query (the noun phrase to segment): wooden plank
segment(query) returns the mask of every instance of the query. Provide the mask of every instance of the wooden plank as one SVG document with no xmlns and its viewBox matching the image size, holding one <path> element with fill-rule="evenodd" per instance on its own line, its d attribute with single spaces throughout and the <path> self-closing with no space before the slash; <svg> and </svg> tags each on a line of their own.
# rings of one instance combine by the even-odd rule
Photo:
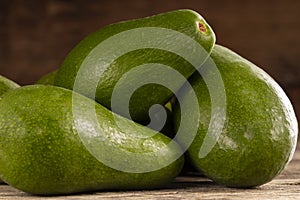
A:
<svg viewBox="0 0 300 200">
<path fill-rule="evenodd" d="M 260 199 L 300 199 L 300 148 L 296 153 L 293 160 L 281 174 L 275 179 L 269 183 L 254 189 L 238 189 L 228 188 L 214 183 L 210 180 L 201 176 L 178 177 L 175 182 L 168 186 L 167 188 L 159 190 L 137 191 L 126 191 L 104 192 L 81 194 L 65 196 L 49 197 L 38 197 L 27 194 L 7 185 L 0 185 L 0 199 L 25 199 L 29 200 L 42 199 L 84 199 L 88 200 L 101 199 L 145 199 L 149 200 L 154 199 L 251 199 L 255 200 Z"/>
</svg>

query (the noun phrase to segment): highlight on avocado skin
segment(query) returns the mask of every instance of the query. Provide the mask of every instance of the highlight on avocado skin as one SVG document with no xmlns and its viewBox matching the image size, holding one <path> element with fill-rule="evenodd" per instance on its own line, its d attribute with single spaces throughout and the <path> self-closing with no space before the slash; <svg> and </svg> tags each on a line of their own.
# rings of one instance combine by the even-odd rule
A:
<svg viewBox="0 0 300 200">
<path fill-rule="evenodd" d="M 177 157 L 182 154 L 178 144 L 169 145 L 171 139 L 146 127 L 139 125 L 132 128 L 131 121 L 118 115 L 118 118 L 128 125 L 126 130 L 120 130 L 113 120 L 113 113 L 94 101 L 66 89 L 52 86 L 32 85 L 19 88 L 6 95 L 0 102 L 0 166 L 1 178 L 10 185 L 32 194 L 46 195 L 75 193 L 87 191 L 119 189 L 144 189 L 159 188 L 171 182 L 179 173 L 183 165 L 183 157 Z M 133 173 L 116 170 L 100 162 L 85 148 L 79 135 L 80 130 L 85 131 L 96 149 L 97 153 L 104 159 L 112 160 L 125 168 L 129 166 L 134 169 L 155 168 L 156 170 L 140 173 Z M 85 112 L 86 108 L 91 105 L 95 107 L 98 121 L 93 121 L 89 116 L 95 114 Z M 79 118 L 73 118 L 73 105 L 83 113 Z M 145 155 L 129 160 L 132 153 Z M 96 132 L 98 124 L 101 128 L 101 131 Z M 72 102 L 77 97 L 77 106 Z"/>
<path fill-rule="evenodd" d="M 188 90 L 181 91 L 183 98 L 183 104 L 189 104 L 190 110 L 181 110 L 177 105 L 173 106 L 175 130 L 180 122 L 180 116 L 185 115 L 194 115 L 195 107 L 199 106 L 201 117 L 199 121 L 199 128 L 194 140 L 188 151 L 189 159 L 193 165 L 207 176 L 216 182 L 228 186 L 242 188 L 253 187 L 261 185 L 270 181 L 280 173 L 292 158 L 296 147 L 298 131 L 298 126 L 296 117 L 291 103 L 286 95 L 277 83 L 264 71 L 227 48 L 217 45 L 215 45 L 211 55 L 212 59 L 217 66 L 224 82 L 226 95 L 226 122 L 219 136 L 214 138 L 216 142 L 215 146 L 205 157 L 201 157 L 199 152 L 202 146 L 206 145 L 204 141 L 212 117 L 211 100 L 205 81 L 199 74 L 194 74 L 189 80 L 193 88 L 197 95 L 199 104 L 190 104 L 190 95 Z M 214 120 L 218 122 L 223 116 L 217 115 Z M 179 143 L 184 142 L 186 139 L 182 137 L 177 139 Z M 210 68 L 210 64 L 204 65 L 204 70 Z M 187 127 L 187 131 L 191 124 L 186 124 L 182 125 Z"/>
</svg>

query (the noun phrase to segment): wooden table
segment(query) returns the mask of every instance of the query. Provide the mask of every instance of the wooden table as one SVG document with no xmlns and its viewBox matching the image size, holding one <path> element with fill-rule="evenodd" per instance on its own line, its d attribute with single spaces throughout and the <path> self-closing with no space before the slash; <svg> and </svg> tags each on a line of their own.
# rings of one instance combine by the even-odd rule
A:
<svg viewBox="0 0 300 200">
<path fill-rule="evenodd" d="M 178 177 L 175 182 L 171 184 L 168 188 L 159 190 L 141 191 L 130 191 L 108 192 L 103 192 L 54 197 L 38 197 L 27 194 L 11 187 L 7 185 L 0 185 L 0 199 L 28 199 L 26 200 L 37 199 L 82 199 L 90 200 L 97 199 L 148 199 L 146 200 L 155 199 L 229 199 L 251 199 L 255 200 L 260 199 L 300 199 L 300 149 L 298 149 L 294 156 L 293 160 L 291 162 L 281 174 L 275 179 L 269 183 L 254 189 L 233 189 L 224 187 L 216 184 L 206 178 L 197 176 L 191 177 Z"/>
</svg>

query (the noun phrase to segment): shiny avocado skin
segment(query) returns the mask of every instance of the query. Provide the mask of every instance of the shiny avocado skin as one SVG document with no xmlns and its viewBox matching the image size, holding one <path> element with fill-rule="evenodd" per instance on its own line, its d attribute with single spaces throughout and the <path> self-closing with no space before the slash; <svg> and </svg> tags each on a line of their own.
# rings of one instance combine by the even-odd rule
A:
<svg viewBox="0 0 300 200">
<path fill-rule="evenodd" d="M 201 45 L 209 54 L 215 42 L 215 36 L 212 30 L 209 26 L 199 14 L 191 10 L 178 10 L 160 14 L 153 16 L 140 19 L 126 21 L 110 25 L 99 30 L 93 33 L 80 42 L 68 55 L 61 66 L 55 79 L 55 85 L 58 86 L 73 89 L 77 73 L 83 61 L 94 48 L 103 41 L 112 36 L 122 32 L 136 28 L 153 27 L 158 27 L 170 29 L 184 34 L 192 38 Z M 134 67 L 147 63 L 160 63 L 171 67 L 179 72 L 186 78 L 192 75 L 195 70 L 193 66 L 184 59 L 173 53 L 162 50 L 148 48 L 150 49 L 141 49 L 130 52 L 116 59 L 102 75 L 98 84 L 95 96 L 95 100 L 107 108 L 111 109 L 111 95 L 115 85 L 122 76 L 124 74 Z M 140 88 L 135 92 L 131 98 L 129 108 L 132 119 L 141 123 L 149 120 L 148 115 L 148 111 L 151 106 L 155 104 L 159 104 L 163 105 L 169 100 L 172 95 L 171 91 L 162 86 L 154 84 L 150 84 Z M 88 92 L 89 88 L 80 88 L 80 93 L 92 99 L 94 94 Z M 205 27 L 207 32 L 200 32 L 197 22 L 201 21 Z M 83 82 L 87 82 L 92 79 L 93 73 L 86 74 Z M 174 84 L 179 87 L 184 83 L 174 80 Z M 95 66 L 96 71 L 101 71 L 102 66 Z M 124 116 L 125 114 L 121 111 L 115 111 Z M 169 44 L 175 44 L 171 40 Z M 204 60 L 207 58 L 198 58 Z"/>
<path fill-rule="evenodd" d="M 88 191 L 118 189 L 145 189 L 158 188 L 172 181 L 181 170 L 183 163 L 183 157 L 180 157 L 172 163 L 163 168 L 153 171 L 142 173 L 132 173 L 119 171 L 106 166 L 90 154 L 81 141 L 74 125 L 75 121 L 90 134 L 94 129 L 86 129 L 95 125 L 89 117 L 94 113 L 84 114 L 75 119 L 72 112 L 72 97 L 78 100 L 73 106 L 83 109 L 94 104 L 99 125 L 105 130 L 105 135 L 116 149 L 122 149 L 124 153 L 117 157 L 113 157 L 113 152 L 99 152 L 108 158 L 121 160 L 126 156 L 126 152 L 150 152 L 149 156 L 137 161 L 138 167 L 162 164 L 165 160 L 165 156 L 171 157 L 182 153 L 179 146 L 167 147 L 164 155 L 152 156 L 151 152 L 166 146 L 170 142 L 169 138 L 146 127 L 138 126 L 133 130 L 129 124 L 127 130 L 120 130 L 115 123 L 111 112 L 102 106 L 87 98 L 78 94 L 72 95 L 72 91 L 54 86 L 34 85 L 20 88 L 4 95 L 0 103 L 0 177 L 12 186 L 31 194 L 48 195 L 68 194 Z M 133 122 L 120 116 L 115 116 L 126 125 Z M 143 136 L 155 135 L 144 139 L 137 139 L 136 134 Z M 123 143 L 118 143 L 120 136 L 127 135 Z M 90 137 L 93 141 L 93 133 Z"/>
<path fill-rule="evenodd" d="M 217 67 L 224 82 L 226 95 L 226 118 L 225 125 L 221 134 L 212 150 L 205 158 L 198 158 L 199 151 L 207 131 L 211 115 L 211 102 L 207 87 L 205 83 L 199 74 L 195 74 L 189 79 L 198 98 L 199 104 L 200 105 L 190 105 L 190 111 L 181 111 L 193 115 L 193 111 L 196 106 L 200 107 L 200 116 L 198 132 L 192 144 L 188 150 L 188 155 L 193 165 L 200 170 L 207 176 L 216 182 L 230 187 L 245 188 L 258 186 L 270 181 L 281 172 L 291 159 L 296 148 L 298 129 L 297 120 L 291 104 L 288 98 L 278 84 L 267 74 L 262 70 L 256 66 L 230 50 L 222 46 L 216 45 L 213 50 L 211 56 Z M 174 116 L 175 129 L 178 129 L 180 119 L 180 109 L 177 103 L 174 107 Z M 184 103 L 189 104 L 189 96 L 188 91 L 182 91 Z M 185 124 L 188 127 L 193 124 Z M 183 137 L 177 141 L 184 140 Z"/>
</svg>

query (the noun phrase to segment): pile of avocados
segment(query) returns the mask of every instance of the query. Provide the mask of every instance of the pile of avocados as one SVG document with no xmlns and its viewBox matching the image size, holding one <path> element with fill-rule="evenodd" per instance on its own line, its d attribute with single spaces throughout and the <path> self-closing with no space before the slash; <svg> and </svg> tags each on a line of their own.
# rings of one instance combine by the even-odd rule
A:
<svg viewBox="0 0 300 200">
<path fill-rule="evenodd" d="M 296 147 L 298 131 L 298 124 L 291 102 L 278 84 L 263 70 L 227 48 L 215 44 L 216 38 L 212 29 L 199 14 L 191 10 L 177 10 L 144 18 L 116 23 L 100 29 L 85 38 L 67 55 L 59 69 L 43 77 L 34 85 L 21 86 L 0 75 L 0 178 L 6 183 L 20 190 L 37 195 L 60 195 L 94 191 L 156 189 L 166 187 L 181 173 L 184 164 L 190 165 L 215 182 L 228 187 L 245 188 L 252 188 L 269 182 L 281 172 L 291 159 Z"/>
</svg>

